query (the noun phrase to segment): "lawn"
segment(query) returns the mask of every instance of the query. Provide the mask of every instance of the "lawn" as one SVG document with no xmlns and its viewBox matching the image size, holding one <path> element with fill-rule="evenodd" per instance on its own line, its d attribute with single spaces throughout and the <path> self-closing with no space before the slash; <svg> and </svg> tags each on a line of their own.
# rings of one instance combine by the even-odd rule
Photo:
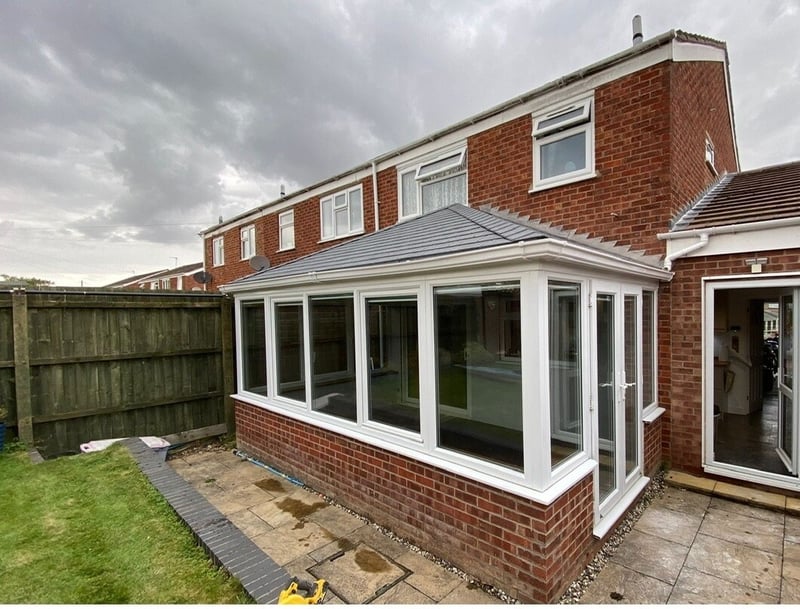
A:
<svg viewBox="0 0 800 609">
<path fill-rule="evenodd" d="M 150 485 L 124 447 L 114 446 L 100 453 L 61 458 L 35 465 L 31 464 L 25 452 L 8 448 L 0 456 L 0 604 L 85 604 L 89 603 L 118 604 L 224 604 L 248 602 L 248 598 L 238 582 L 215 568 L 159 493 Z"/>
</svg>

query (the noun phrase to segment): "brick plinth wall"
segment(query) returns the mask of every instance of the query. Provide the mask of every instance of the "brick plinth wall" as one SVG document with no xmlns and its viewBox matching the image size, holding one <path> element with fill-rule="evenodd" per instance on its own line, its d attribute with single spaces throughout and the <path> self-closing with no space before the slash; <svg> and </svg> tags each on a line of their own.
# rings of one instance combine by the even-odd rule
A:
<svg viewBox="0 0 800 609">
<path fill-rule="evenodd" d="M 503 589 L 523 602 L 550 603 L 556 601 L 589 561 L 600 543 L 592 537 L 593 517 L 592 476 L 587 476 L 551 505 L 546 506 L 425 464 L 282 416 L 259 407 L 236 401 L 237 441 L 240 449 L 293 476 L 319 491 L 487 583 Z"/>
<path fill-rule="evenodd" d="M 662 465 L 662 427 L 663 415 L 655 421 L 644 425 L 644 472 L 646 476 L 651 476 L 658 472 Z"/>
</svg>

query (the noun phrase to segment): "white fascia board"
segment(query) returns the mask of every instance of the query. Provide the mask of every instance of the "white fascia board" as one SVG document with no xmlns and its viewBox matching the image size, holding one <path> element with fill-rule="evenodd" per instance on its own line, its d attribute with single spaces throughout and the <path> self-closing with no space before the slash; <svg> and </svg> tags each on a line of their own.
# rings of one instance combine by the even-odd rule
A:
<svg viewBox="0 0 800 609">
<path fill-rule="evenodd" d="M 705 231 L 710 237 L 705 247 L 686 253 L 685 258 L 719 255 L 771 251 L 785 249 L 800 249 L 800 243 L 797 236 L 800 225 L 800 218 L 791 218 L 781 225 L 758 223 L 712 228 Z M 672 233 L 658 236 L 666 241 L 666 253 L 667 257 L 697 242 L 702 229 L 691 231 Z"/>
<path fill-rule="evenodd" d="M 726 51 L 722 48 L 698 43 L 672 40 L 672 59 L 676 62 L 702 61 L 726 63 Z"/>
<path fill-rule="evenodd" d="M 283 278 L 220 286 L 220 291 L 227 293 L 238 293 L 334 282 L 366 280 L 376 277 L 400 277 L 406 275 L 417 275 L 444 271 L 453 272 L 458 270 L 521 262 L 555 262 L 606 273 L 624 274 L 657 281 L 669 281 L 673 273 L 609 253 L 596 251 L 583 246 L 556 239 L 543 239 L 538 241 L 515 243 L 498 247 L 424 259 L 416 259 L 403 262 L 329 271 L 313 272 Z"/>
</svg>

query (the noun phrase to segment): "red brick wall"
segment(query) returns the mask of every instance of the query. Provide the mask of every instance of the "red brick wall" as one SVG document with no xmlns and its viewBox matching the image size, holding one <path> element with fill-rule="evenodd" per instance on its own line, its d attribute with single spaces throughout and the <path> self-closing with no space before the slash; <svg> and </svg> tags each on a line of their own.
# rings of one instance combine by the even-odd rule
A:
<svg viewBox="0 0 800 609">
<path fill-rule="evenodd" d="M 370 518 L 485 582 L 501 588 L 524 602 L 554 602 L 579 574 L 599 546 L 592 536 L 593 517 L 592 476 L 587 476 L 550 506 L 545 506 L 402 456 L 275 414 L 255 406 L 236 401 L 237 443 L 242 450 L 291 475 L 342 504 Z"/>
<path fill-rule="evenodd" d="M 666 385 L 662 378 L 662 386 L 668 393 L 670 434 L 664 438 L 664 454 L 673 468 L 693 473 L 702 473 L 701 441 L 702 437 L 702 353 L 701 279 L 706 276 L 721 276 L 746 273 L 749 269 L 744 262 L 746 258 L 754 257 L 756 253 L 741 253 L 732 255 L 678 259 L 673 268 L 676 274 L 671 283 L 669 296 L 671 313 L 665 327 L 661 327 L 662 337 L 667 337 L 671 344 L 671 380 Z M 768 273 L 800 272 L 800 249 L 770 251 L 768 255 Z M 768 274 L 761 274 L 758 278 L 767 278 Z"/>
</svg>

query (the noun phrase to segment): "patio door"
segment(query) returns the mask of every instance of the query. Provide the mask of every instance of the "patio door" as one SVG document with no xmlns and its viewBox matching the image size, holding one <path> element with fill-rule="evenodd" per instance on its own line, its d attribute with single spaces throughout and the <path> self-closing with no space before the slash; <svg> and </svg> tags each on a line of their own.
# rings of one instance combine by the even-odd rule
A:
<svg viewBox="0 0 800 609">
<path fill-rule="evenodd" d="M 608 515 L 625 495 L 642 476 L 641 421 L 641 370 L 639 349 L 641 326 L 641 288 L 621 284 L 598 282 L 594 284 L 592 341 L 593 345 L 592 397 L 591 404 L 593 427 L 593 456 L 599 465 L 594 482 L 597 521 Z"/>
<path fill-rule="evenodd" d="M 798 475 L 798 444 L 800 420 L 794 385 L 797 364 L 793 355 L 794 329 L 798 327 L 797 320 L 798 314 L 793 293 L 782 294 L 780 301 L 780 315 L 778 387 L 778 454 L 791 475 Z"/>
</svg>

